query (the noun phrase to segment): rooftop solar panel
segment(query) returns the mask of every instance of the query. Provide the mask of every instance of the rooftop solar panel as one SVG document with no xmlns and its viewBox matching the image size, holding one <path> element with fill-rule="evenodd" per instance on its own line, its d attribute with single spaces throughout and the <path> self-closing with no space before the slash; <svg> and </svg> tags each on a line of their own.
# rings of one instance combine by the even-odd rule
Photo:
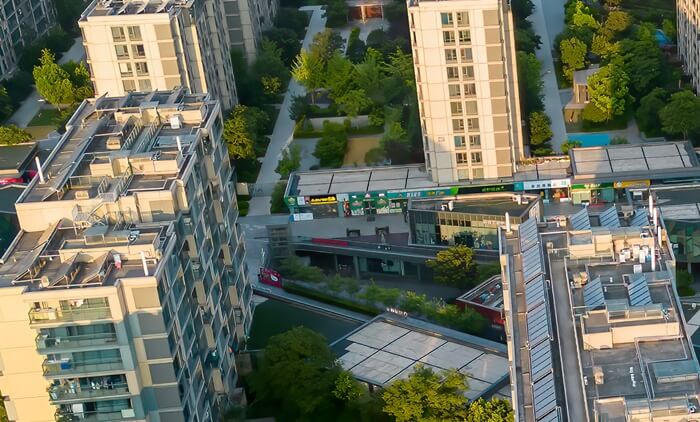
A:
<svg viewBox="0 0 700 422">
<path fill-rule="evenodd" d="M 591 226 L 588 212 L 587 208 L 584 208 L 579 211 L 570 217 L 570 223 L 571 227 L 575 230 L 590 230 Z"/>
<path fill-rule="evenodd" d="M 535 218 L 530 218 L 524 222 L 520 224 L 519 229 L 519 236 L 520 240 L 521 252 L 528 249 L 534 245 L 539 242 L 539 237 L 537 227 L 537 223 Z"/>
<path fill-rule="evenodd" d="M 631 306 L 641 306 L 651 304 L 652 300 L 646 278 L 642 275 L 635 278 L 633 280 L 627 287 Z"/>
<path fill-rule="evenodd" d="M 589 282 L 584 286 L 583 290 L 584 302 L 587 307 L 591 308 L 595 308 L 604 305 L 605 303 L 604 291 L 600 277 L 596 277 L 595 279 Z"/>
<path fill-rule="evenodd" d="M 538 421 L 547 416 L 551 412 L 556 409 L 556 399 L 554 375 L 551 372 L 538 381 L 533 384 L 533 400 L 535 417 Z"/>
<path fill-rule="evenodd" d="M 609 208 L 601 214 L 599 218 L 600 220 L 600 225 L 604 227 L 613 228 L 620 228 L 620 222 L 618 216 L 617 208 L 613 206 Z"/>
<path fill-rule="evenodd" d="M 647 209 L 637 209 L 631 221 L 630 222 L 630 226 L 637 227 L 648 226 L 649 224 L 648 212 Z"/>
<path fill-rule="evenodd" d="M 531 247 L 522 253 L 522 257 L 523 277 L 526 282 L 530 280 L 534 277 L 542 273 L 543 273 L 542 256 L 541 249 L 538 247 Z"/>
<path fill-rule="evenodd" d="M 540 275 L 535 278 L 525 285 L 525 294 L 526 306 L 528 311 L 535 308 L 538 305 L 544 302 L 545 296 L 544 275 Z"/>
<path fill-rule="evenodd" d="M 545 341 L 532 348 L 530 352 L 531 380 L 537 381 L 553 370 L 551 347 L 550 342 Z"/>
<path fill-rule="evenodd" d="M 528 345 L 530 349 L 542 341 L 549 338 L 550 332 L 549 321 L 545 304 L 536 307 L 532 310 L 527 312 Z"/>
<path fill-rule="evenodd" d="M 561 417 L 560 412 L 556 409 L 541 418 L 537 419 L 538 422 L 559 422 L 561 421 Z"/>
</svg>

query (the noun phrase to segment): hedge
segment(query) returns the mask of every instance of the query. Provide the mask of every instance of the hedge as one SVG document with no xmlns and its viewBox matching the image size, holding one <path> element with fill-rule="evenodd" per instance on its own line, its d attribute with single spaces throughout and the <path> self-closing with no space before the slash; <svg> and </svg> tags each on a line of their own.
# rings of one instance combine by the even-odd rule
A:
<svg viewBox="0 0 700 422">
<path fill-rule="evenodd" d="M 283 285 L 284 290 L 290 293 L 298 294 L 305 297 L 317 300 L 321 302 L 340 307 L 353 311 L 371 316 L 375 316 L 384 311 L 376 307 L 369 305 L 364 305 L 345 299 L 323 293 L 319 291 L 301 286 L 292 282 L 284 282 Z"/>
</svg>

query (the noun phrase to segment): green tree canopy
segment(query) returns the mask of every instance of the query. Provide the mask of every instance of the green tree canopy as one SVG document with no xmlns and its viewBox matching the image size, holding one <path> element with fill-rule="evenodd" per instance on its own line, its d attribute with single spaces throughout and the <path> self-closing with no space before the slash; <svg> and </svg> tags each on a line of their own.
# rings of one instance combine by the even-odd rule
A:
<svg viewBox="0 0 700 422">
<path fill-rule="evenodd" d="M 675 22 L 669 19 L 664 19 L 662 22 L 662 29 L 665 34 L 670 38 L 672 39 L 674 43 L 676 42 L 677 38 L 677 31 Z"/>
<path fill-rule="evenodd" d="M 591 52 L 599 56 L 604 59 L 606 59 L 618 53 L 620 45 L 618 42 L 611 42 L 606 36 L 597 34 L 593 36 L 591 48 Z"/>
<path fill-rule="evenodd" d="M 550 155 L 552 151 L 551 145 L 549 143 L 553 135 L 553 133 L 550 127 L 551 123 L 549 116 L 542 112 L 532 112 L 529 116 L 529 123 L 531 154 L 538 156 Z"/>
<path fill-rule="evenodd" d="M 384 404 L 383 411 L 394 417 L 397 422 L 422 421 L 439 421 L 464 420 L 467 416 L 467 400 L 464 393 L 468 387 L 466 376 L 455 370 L 436 373 L 429 369 L 418 365 L 408 378 L 395 381 L 384 390 L 382 397 Z"/>
<path fill-rule="evenodd" d="M 622 68 L 613 64 L 609 64 L 588 78 L 588 90 L 590 98 L 590 103 L 592 104 L 605 115 L 608 121 L 617 116 L 624 114 L 629 94 L 629 78 Z"/>
<path fill-rule="evenodd" d="M 29 133 L 24 130 L 13 125 L 9 125 L 5 126 L 0 126 L 0 145 L 15 145 L 20 143 L 32 141 L 32 137 Z"/>
<path fill-rule="evenodd" d="M 541 39 L 539 35 L 535 33 L 534 29 L 531 26 L 526 28 L 518 27 L 516 25 L 515 32 L 515 38 L 516 46 L 518 51 L 523 51 L 529 53 L 534 53 L 541 45 Z"/>
<path fill-rule="evenodd" d="M 604 29 L 613 33 L 617 33 L 625 31 L 630 26 L 631 22 L 631 16 L 627 12 L 619 10 L 614 10 L 609 12 L 607 17 L 604 23 Z"/>
<path fill-rule="evenodd" d="M 381 53 L 375 49 L 369 48 L 363 61 L 355 65 L 355 79 L 357 86 L 365 90 L 373 101 L 380 104 L 383 104 L 387 101 L 384 93 L 384 85 L 385 77 L 382 64 L 383 59 Z"/>
<path fill-rule="evenodd" d="M 228 151 L 230 156 L 237 159 L 255 158 L 255 134 L 254 124 L 249 119 L 246 112 L 248 107 L 241 105 L 237 105 L 234 109 L 229 117 L 224 124 L 223 136 L 224 140 L 227 144 Z"/>
<path fill-rule="evenodd" d="M 428 260 L 426 265 L 434 271 L 434 280 L 439 283 L 463 288 L 475 284 L 476 264 L 473 260 L 473 250 L 467 246 L 461 245 L 456 245 L 438 252 L 435 259 Z"/>
<path fill-rule="evenodd" d="M 364 393 L 363 390 L 349 372 L 345 371 L 341 371 L 338 375 L 335 381 L 334 386 L 333 395 L 338 399 L 347 402 L 358 399 Z"/>
<path fill-rule="evenodd" d="M 465 422 L 514 422 L 514 415 L 511 403 L 508 400 L 491 398 L 488 402 L 481 398 L 475 401 L 474 401 L 469 404 L 466 417 Z"/>
<path fill-rule="evenodd" d="M 639 98 L 647 93 L 651 87 L 660 83 L 662 78 L 663 60 L 663 56 L 659 47 L 655 41 L 637 41 L 636 40 L 624 40 L 619 43 L 620 47 L 619 54 L 610 61 L 622 67 L 629 78 L 629 85 L 632 96 Z"/>
<path fill-rule="evenodd" d="M 570 82 L 573 78 L 573 72 L 577 70 L 585 68 L 585 57 L 587 53 L 587 47 L 584 42 L 576 38 L 570 38 L 562 41 L 560 45 L 560 55 L 563 66 L 563 73 Z"/>
<path fill-rule="evenodd" d="M 33 74 L 36 87 L 40 95 L 50 103 L 55 105 L 60 108 L 61 104 L 72 104 L 76 99 L 76 95 L 73 84 L 69 73 L 56 63 L 54 54 L 49 49 L 44 49 L 40 58 L 40 64 L 34 67 Z"/>
<path fill-rule="evenodd" d="M 302 50 L 296 58 L 291 71 L 293 76 L 308 92 L 311 98 L 311 102 L 315 104 L 315 95 L 317 90 L 322 86 L 325 73 L 324 67 L 320 59 L 311 54 L 306 50 Z"/>
<path fill-rule="evenodd" d="M 569 150 L 573 148 L 578 148 L 582 147 L 582 142 L 577 140 L 568 140 L 561 145 L 561 149 L 563 154 L 568 154 Z"/>
<path fill-rule="evenodd" d="M 13 111 L 12 102 L 5 87 L 0 84 L 0 122 L 4 121 L 11 116 Z"/>
<path fill-rule="evenodd" d="M 362 112 L 368 109 L 373 103 L 366 93 L 363 89 L 353 89 L 348 91 L 342 96 L 335 100 L 339 110 L 351 117 L 356 117 Z"/>
<path fill-rule="evenodd" d="M 326 121 L 323 126 L 323 133 L 321 138 L 316 145 L 313 155 L 319 159 L 321 167 L 333 168 L 338 168 L 342 166 L 347 144 L 347 133 L 343 125 Z"/>
<path fill-rule="evenodd" d="M 542 100 L 542 92 L 543 84 L 541 76 L 541 64 L 534 54 L 518 51 L 516 56 L 517 60 L 519 89 L 523 111 L 524 115 L 525 114 L 535 111 L 543 110 L 544 106 Z"/>
<path fill-rule="evenodd" d="M 567 7 L 565 12 L 566 16 L 571 18 L 567 22 L 574 27 L 584 27 L 594 29 L 598 29 L 599 24 L 593 16 L 588 6 L 586 6 L 581 0 L 577 0 L 569 7 Z"/>
<path fill-rule="evenodd" d="M 327 28 L 314 36 L 311 46 L 309 48 L 310 53 L 319 59 L 324 68 L 332 56 L 344 48 L 344 40 L 339 33 L 329 28 Z"/>
<path fill-rule="evenodd" d="M 330 59 L 327 65 L 327 69 L 324 76 L 324 87 L 328 89 L 330 98 L 336 100 L 344 95 L 351 89 L 356 86 L 354 78 L 355 74 L 355 68 L 352 62 L 339 52 L 336 52 Z"/>
<path fill-rule="evenodd" d="M 277 167 L 275 171 L 280 175 L 283 180 L 289 177 L 290 173 L 299 169 L 301 161 L 301 147 L 296 144 L 286 148 L 282 152 L 282 156 L 279 161 Z"/>
<path fill-rule="evenodd" d="M 635 115 L 639 129 L 643 131 L 648 137 L 652 134 L 656 134 L 662 126 L 659 115 L 660 110 L 665 106 L 669 95 L 665 89 L 659 87 L 655 88 L 645 96 L 641 98 L 640 102 Z"/>
<path fill-rule="evenodd" d="M 280 55 L 283 62 L 286 66 L 289 66 L 293 63 L 294 59 L 299 52 L 301 44 L 297 35 L 294 30 L 289 28 L 273 27 L 263 32 L 264 39 L 266 39 L 272 42 L 280 49 L 281 55 Z"/>
<path fill-rule="evenodd" d="M 700 127 L 700 99 L 692 91 L 684 90 L 671 95 L 669 102 L 659 111 L 659 116 L 663 126 L 664 131 L 671 134 L 682 134 L 684 139 L 688 138 L 689 133 L 697 131 Z"/>
<path fill-rule="evenodd" d="M 320 3 L 326 5 L 325 14 L 327 21 L 327 26 L 334 28 L 340 27 L 347 24 L 348 14 L 349 8 L 345 0 L 324 0 Z"/>
</svg>

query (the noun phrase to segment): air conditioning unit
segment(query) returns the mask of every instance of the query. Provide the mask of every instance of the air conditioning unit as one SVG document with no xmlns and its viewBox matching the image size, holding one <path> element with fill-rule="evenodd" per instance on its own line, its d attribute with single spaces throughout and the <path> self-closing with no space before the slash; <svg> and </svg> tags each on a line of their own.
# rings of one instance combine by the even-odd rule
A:
<svg viewBox="0 0 700 422">
<path fill-rule="evenodd" d="M 107 139 L 106 144 L 106 146 L 107 150 L 117 150 L 121 149 L 122 141 L 122 140 L 120 136 L 111 136 Z"/>
<path fill-rule="evenodd" d="M 78 200 L 86 200 L 90 198 L 89 193 L 87 190 L 79 190 L 75 191 L 75 198 Z"/>
<path fill-rule="evenodd" d="M 176 129 L 180 129 L 182 126 L 182 115 L 178 114 L 177 114 L 170 116 L 169 120 L 171 128 Z"/>
</svg>

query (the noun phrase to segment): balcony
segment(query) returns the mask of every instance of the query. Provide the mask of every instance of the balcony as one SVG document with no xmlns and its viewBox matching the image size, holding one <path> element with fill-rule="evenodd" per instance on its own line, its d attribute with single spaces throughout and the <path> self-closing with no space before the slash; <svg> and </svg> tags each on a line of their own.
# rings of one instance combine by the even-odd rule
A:
<svg viewBox="0 0 700 422">
<path fill-rule="evenodd" d="M 58 422 L 69 422 L 78 421 L 95 422 L 128 420 L 135 419 L 135 413 L 133 409 L 124 409 L 117 411 L 102 411 L 98 412 L 96 411 L 74 412 L 58 409 L 55 414 L 55 420 Z"/>
<path fill-rule="evenodd" d="M 46 359 L 42 364 L 43 374 L 46 378 L 50 377 L 73 376 L 104 372 L 114 371 L 123 369 L 123 362 L 117 361 L 107 362 L 100 360 L 75 362 L 69 359 L 63 359 L 59 361 Z"/>
<path fill-rule="evenodd" d="M 75 307 L 77 308 L 63 309 L 50 308 L 32 309 L 29 312 L 29 319 L 32 326 L 43 324 L 54 324 L 63 322 L 88 321 L 104 319 L 111 319 L 111 312 L 109 307 Z"/>
<path fill-rule="evenodd" d="M 38 351 L 43 354 L 52 353 L 72 349 L 76 349 L 96 347 L 108 345 L 115 345 L 117 341 L 116 333 L 100 333 L 102 334 L 79 335 L 73 336 L 51 337 L 40 334 L 35 339 Z"/>
<path fill-rule="evenodd" d="M 119 384 L 112 384 L 106 387 L 97 386 L 90 388 L 84 388 L 75 383 L 67 383 L 63 385 L 53 386 L 49 388 L 49 395 L 52 402 L 56 404 L 73 401 L 89 399 L 93 399 L 108 398 L 112 399 L 130 396 L 127 383 Z"/>
</svg>

